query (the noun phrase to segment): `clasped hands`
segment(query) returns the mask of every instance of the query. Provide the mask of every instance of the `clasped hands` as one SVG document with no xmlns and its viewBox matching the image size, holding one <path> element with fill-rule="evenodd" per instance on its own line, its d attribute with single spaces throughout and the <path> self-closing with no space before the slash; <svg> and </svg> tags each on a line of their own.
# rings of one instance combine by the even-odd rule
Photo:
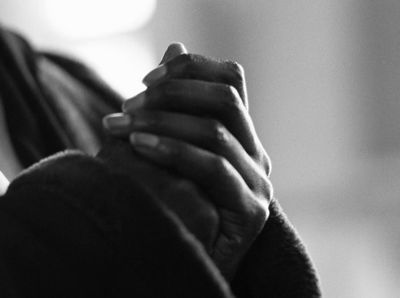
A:
<svg viewBox="0 0 400 298">
<path fill-rule="evenodd" d="M 179 219 L 203 246 L 221 272 L 228 280 L 232 279 L 242 259 L 264 226 L 269 214 L 268 206 L 272 197 L 272 187 L 269 179 L 270 169 L 270 161 L 256 134 L 252 121 L 248 112 L 248 102 L 243 68 L 235 62 L 215 60 L 200 55 L 188 54 L 182 44 L 172 44 L 168 48 L 160 65 L 146 76 L 143 81 L 147 87 L 145 91 L 124 102 L 121 113 L 109 115 L 102 122 L 111 135 L 128 140 L 133 150 L 151 165 L 163 170 L 163 177 L 153 177 L 153 190 L 157 196 Z"/>
</svg>

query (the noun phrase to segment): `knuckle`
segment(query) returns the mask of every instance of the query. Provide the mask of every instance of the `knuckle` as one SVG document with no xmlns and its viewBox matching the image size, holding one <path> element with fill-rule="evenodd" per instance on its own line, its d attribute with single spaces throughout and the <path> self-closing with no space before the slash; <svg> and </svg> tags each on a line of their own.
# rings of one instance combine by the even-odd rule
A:
<svg viewBox="0 0 400 298">
<path fill-rule="evenodd" d="M 209 137 L 212 144 L 222 147 L 223 146 L 227 143 L 229 139 L 229 135 L 227 130 L 223 124 L 216 120 L 211 120 L 211 122 L 209 125 L 210 128 Z"/>
<path fill-rule="evenodd" d="M 221 91 L 223 95 L 222 98 L 222 103 L 224 111 L 226 111 L 226 110 L 231 112 L 238 113 L 241 111 L 242 107 L 242 101 L 240 97 L 236 88 L 230 85 L 222 85 L 221 87 Z"/>
<path fill-rule="evenodd" d="M 239 94 L 238 93 L 236 89 L 236 88 L 231 85 L 227 84 L 222 84 L 219 86 L 220 90 L 220 91 L 224 97 L 231 98 L 235 97 Z"/>
<path fill-rule="evenodd" d="M 255 208 L 255 216 L 254 214 L 255 224 L 258 226 L 263 226 L 267 220 L 269 216 L 269 208 L 264 204 L 258 204 L 257 208 Z"/>
<path fill-rule="evenodd" d="M 244 80 L 244 69 L 242 65 L 235 61 L 228 61 L 227 63 L 230 70 L 232 76 L 235 81 L 240 82 Z"/>
<path fill-rule="evenodd" d="M 261 144 L 259 143 L 256 148 L 250 155 L 256 163 L 262 170 L 266 175 L 268 178 L 271 174 L 272 168 L 272 164 L 271 160 L 269 156 Z M 257 142 L 259 142 L 258 139 Z"/>
<path fill-rule="evenodd" d="M 230 165 L 228 161 L 224 157 L 218 156 L 216 156 L 212 159 L 211 164 L 213 169 L 212 173 L 214 173 L 214 175 L 223 176 L 229 171 L 231 166 Z"/>
<path fill-rule="evenodd" d="M 268 178 L 264 177 L 262 179 L 262 183 L 261 194 L 264 201 L 265 199 L 268 203 L 271 202 L 272 198 L 273 198 L 274 192 L 273 186 L 271 182 Z"/>
<path fill-rule="evenodd" d="M 271 175 L 272 167 L 272 165 L 270 157 L 266 154 L 264 154 L 263 157 L 263 163 L 266 174 L 269 177 Z"/>
<path fill-rule="evenodd" d="M 245 225 L 247 224 L 250 229 L 256 233 L 260 231 L 264 225 L 266 221 L 267 221 L 270 214 L 269 208 L 269 204 L 264 200 L 257 198 L 253 198 L 247 205 L 245 209 L 246 216 Z"/>
<path fill-rule="evenodd" d="M 254 195 L 255 195 L 262 201 L 267 203 L 268 205 L 272 200 L 274 195 L 274 191 L 273 186 L 270 180 L 266 175 L 262 173 L 259 173 L 255 175 L 258 176 L 256 179 L 252 179 L 251 185 L 249 185 L 250 188 Z"/>
</svg>

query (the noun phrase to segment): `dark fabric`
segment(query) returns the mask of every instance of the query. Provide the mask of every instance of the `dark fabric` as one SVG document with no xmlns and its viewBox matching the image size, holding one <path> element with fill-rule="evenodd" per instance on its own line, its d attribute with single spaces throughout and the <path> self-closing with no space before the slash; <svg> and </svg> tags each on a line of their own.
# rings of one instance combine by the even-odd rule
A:
<svg viewBox="0 0 400 298">
<path fill-rule="evenodd" d="M 304 246 L 296 232 L 289 222 L 278 203 L 275 199 L 270 206 L 270 215 L 266 225 L 262 232 L 258 237 L 246 256 L 238 273 L 233 283 L 234 292 L 240 297 L 247 297 L 256 298 L 260 297 L 287 298 L 291 297 L 302 298 L 315 298 L 321 296 L 316 272 L 308 255 Z"/>
<path fill-rule="evenodd" d="M 6 114 L 6 119 L 12 142 L 22 165 L 26 167 L 41 159 L 66 148 L 77 148 L 89 153 L 96 153 L 105 137 L 101 124 L 101 118 L 108 113 L 119 111 L 122 99 L 91 71 L 83 65 L 65 57 L 37 52 L 21 37 L 4 29 L 0 28 L 0 99 L 3 103 Z"/>
<path fill-rule="evenodd" d="M 79 153 L 73 152 L 50 158 L 30 169 L 12 182 L 5 196 L 0 199 L 0 253 L 4 276 L 0 276 L 0 283 L 6 278 L 11 279 L 13 283 L 5 286 L 8 291 L 16 293 L 16 297 L 233 297 L 227 285 L 202 248 L 192 236 L 175 221 L 159 202 L 154 200 L 132 179 L 115 169 L 110 168 L 103 162 Z"/>
<path fill-rule="evenodd" d="M 319 288 L 315 271 L 301 242 L 275 200 L 271 206 L 268 222 L 242 263 L 234 280 L 230 285 L 224 280 L 200 245 L 175 217 L 141 185 L 141 176 L 120 168 L 103 150 L 97 158 L 81 153 L 71 152 L 52 157 L 34 165 L 13 181 L 8 191 L 0 200 L 0 297 L 234 297 L 248 298 L 269 297 L 320 297 Z M 85 66 L 62 56 L 35 52 L 21 37 L 0 28 L 0 98 L 4 104 L 13 144 L 23 165 L 28 166 L 47 156 L 67 148 L 77 148 L 89 153 L 95 153 L 105 138 L 101 125 L 101 116 L 119 110 L 121 98 Z M 123 147 L 128 145 L 116 142 L 113 146 Z"/>
</svg>

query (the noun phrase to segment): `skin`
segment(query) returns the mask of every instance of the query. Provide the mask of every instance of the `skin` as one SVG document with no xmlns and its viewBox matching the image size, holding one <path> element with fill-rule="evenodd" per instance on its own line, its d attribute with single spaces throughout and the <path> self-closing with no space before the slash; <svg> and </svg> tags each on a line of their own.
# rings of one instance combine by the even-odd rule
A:
<svg viewBox="0 0 400 298">
<path fill-rule="evenodd" d="M 158 198 L 166 204 L 201 242 L 222 273 L 228 280 L 233 278 L 241 260 L 264 226 L 269 214 L 268 206 L 273 194 L 269 176 L 271 167 L 269 159 L 256 134 L 248 109 L 248 102 L 243 68 L 235 62 L 215 60 L 199 55 L 187 54 L 182 44 L 172 44 L 168 49 L 160 66 L 148 74 L 144 79 L 147 90 L 126 101 L 122 107 L 123 113 L 110 115 L 105 118 L 103 123 L 110 133 L 116 137 L 128 139 L 135 152 L 141 155 L 153 165 L 172 173 L 167 187 L 161 187 L 157 194 Z M 172 194 L 178 197 L 172 205 L 169 201 Z"/>
</svg>

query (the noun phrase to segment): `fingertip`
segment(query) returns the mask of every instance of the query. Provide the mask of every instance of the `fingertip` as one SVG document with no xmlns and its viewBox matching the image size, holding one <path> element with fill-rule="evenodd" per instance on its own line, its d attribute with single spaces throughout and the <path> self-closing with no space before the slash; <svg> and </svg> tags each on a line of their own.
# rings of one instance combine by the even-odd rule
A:
<svg viewBox="0 0 400 298">
<path fill-rule="evenodd" d="M 125 113 L 129 113 L 143 106 L 145 101 L 145 93 L 143 92 L 123 102 L 122 107 L 122 111 Z"/>
<path fill-rule="evenodd" d="M 105 116 L 102 118 L 102 124 L 104 128 L 108 129 L 108 122 L 107 121 L 109 120 L 106 119 L 108 116 L 109 115 Z"/>
<path fill-rule="evenodd" d="M 128 127 L 131 123 L 131 120 L 129 115 L 122 113 L 115 113 L 106 116 L 102 119 L 103 125 L 105 128 L 111 131 L 115 130 L 119 130 L 122 128 Z"/>
<path fill-rule="evenodd" d="M 109 130 L 111 126 L 110 123 L 111 122 L 110 119 L 112 118 L 120 115 L 120 113 L 112 113 L 114 114 L 109 114 L 103 117 L 102 119 L 102 123 L 103 127 Z"/>
<path fill-rule="evenodd" d="M 163 79 L 167 74 L 167 67 L 164 65 L 160 65 L 145 76 L 142 81 L 144 85 L 148 87 L 149 86 L 154 83 Z"/>
<path fill-rule="evenodd" d="M 169 49 L 175 54 L 178 55 L 183 54 L 188 52 L 185 46 L 182 42 L 174 42 L 170 44 L 168 48 Z"/>
<path fill-rule="evenodd" d="M 183 43 L 179 42 L 172 42 L 168 47 L 160 63 L 161 64 L 165 63 L 179 55 L 187 53 L 187 50 Z"/>
</svg>

